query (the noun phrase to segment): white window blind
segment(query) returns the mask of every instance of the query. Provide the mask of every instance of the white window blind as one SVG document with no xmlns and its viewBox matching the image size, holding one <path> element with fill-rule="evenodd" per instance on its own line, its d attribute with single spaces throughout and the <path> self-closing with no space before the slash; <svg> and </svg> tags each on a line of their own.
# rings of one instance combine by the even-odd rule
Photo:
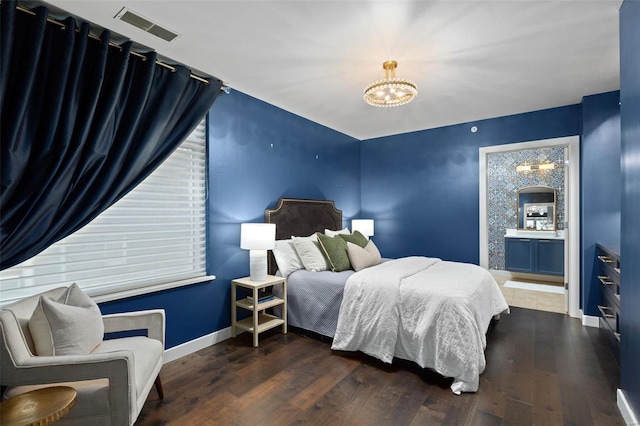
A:
<svg viewBox="0 0 640 426">
<path fill-rule="evenodd" d="M 206 127 L 204 119 L 194 131 L 165 162 L 137 187 L 79 231 L 54 244 L 38 255 L 18 265 L 0 272 L 0 303 L 4 305 L 23 297 L 75 282 L 97 301 L 104 301 L 204 281 L 206 274 Z"/>
</svg>

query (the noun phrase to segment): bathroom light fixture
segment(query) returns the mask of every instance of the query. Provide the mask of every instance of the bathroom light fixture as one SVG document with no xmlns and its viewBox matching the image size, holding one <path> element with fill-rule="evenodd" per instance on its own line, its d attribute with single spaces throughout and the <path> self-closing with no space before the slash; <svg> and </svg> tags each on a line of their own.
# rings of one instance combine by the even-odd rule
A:
<svg viewBox="0 0 640 426">
<path fill-rule="evenodd" d="M 553 170 L 555 167 L 556 166 L 552 163 L 546 163 L 542 164 L 539 164 L 537 168 L 540 170 Z"/>
<path fill-rule="evenodd" d="M 364 99 L 368 104 L 379 107 L 389 107 L 402 105 L 412 101 L 417 96 L 417 86 L 414 82 L 404 79 L 396 78 L 395 73 L 397 66 L 397 61 L 387 61 L 382 64 L 385 71 L 385 78 L 370 84 L 364 91 Z"/>
<path fill-rule="evenodd" d="M 552 170 L 556 167 L 554 163 L 546 162 L 548 163 L 543 163 L 536 165 L 530 165 L 526 164 L 517 166 L 516 169 L 517 172 L 529 172 L 533 170 L 540 170 L 544 171 L 548 170 Z"/>
</svg>

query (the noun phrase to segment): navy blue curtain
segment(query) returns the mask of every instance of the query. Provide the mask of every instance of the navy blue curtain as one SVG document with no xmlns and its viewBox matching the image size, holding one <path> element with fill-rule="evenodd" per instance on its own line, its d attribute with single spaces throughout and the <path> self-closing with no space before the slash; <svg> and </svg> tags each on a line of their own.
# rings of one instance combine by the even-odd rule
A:
<svg viewBox="0 0 640 426">
<path fill-rule="evenodd" d="M 146 54 L 146 61 L 130 54 L 132 43 L 124 43 L 120 49 L 108 45 L 111 33 L 104 31 L 99 40 L 88 37 L 89 27 L 85 22 L 78 26 L 73 18 L 66 19 L 64 29 L 47 21 L 47 8 L 34 8 L 35 16 L 18 10 L 14 1 L 3 0 L 1 4 L 0 99 L 1 119 L 0 270 L 20 263 L 81 228 L 131 190 L 161 164 L 190 133 L 205 115 L 220 92 L 221 82 L 212 78 L 206 84 L 191 78 L 189 69 L 175 64 L 175 71 L 156 65 L 156 52 Z"/>
</svg>

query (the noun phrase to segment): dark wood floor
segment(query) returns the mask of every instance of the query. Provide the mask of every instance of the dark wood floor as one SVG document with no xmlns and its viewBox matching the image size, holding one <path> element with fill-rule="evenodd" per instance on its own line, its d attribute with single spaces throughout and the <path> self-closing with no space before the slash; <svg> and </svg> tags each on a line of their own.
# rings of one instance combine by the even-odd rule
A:
<svg viewBox="0 0 640 426">
<path fill-rule="evenodd" d="M 390 366 L 361 354 L 332 352 L 328 342 L 301 336 L 294 331 L 285 336 L 274 330 L 261 335 L 259 348 L 251 347 L 251 336 L 246 333 L 167 364 L 162 371 L 165 398 L 161 403 L 153 389 L 136 425 L 278 425 L 301 424 L 368 425 L 624 425 L 616 404 L 619 369 L 598 329 L 582 327 L 579 321 L 560 314 L 512 307 L 512 314 L 503 316 L 488 332 L 487 367 L 480 379 L 480 388 L 477 393 L 455 396 L 448 387 L 452 381 L 408 362 L 399 361 Z"/>
</svg>

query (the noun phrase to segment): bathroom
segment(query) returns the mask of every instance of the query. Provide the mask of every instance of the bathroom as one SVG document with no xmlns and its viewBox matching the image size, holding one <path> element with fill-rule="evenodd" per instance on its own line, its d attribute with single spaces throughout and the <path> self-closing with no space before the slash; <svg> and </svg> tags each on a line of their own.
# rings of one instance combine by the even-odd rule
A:
<svg viewBox="0 0 640 426">
<path fill-rule="evenodd" d="M 567 180 L 566 171 L 567 147 L 562 145 L 552 147 L 488 153 L 486 162 L 487 192 L 487 221 L 488 267 L 500 285 L 510 305 L 563 313 L 567 312 L 567 302 L 565 294 L 565 226 L 567 222 L 565 210 Z"/>
</svg>

